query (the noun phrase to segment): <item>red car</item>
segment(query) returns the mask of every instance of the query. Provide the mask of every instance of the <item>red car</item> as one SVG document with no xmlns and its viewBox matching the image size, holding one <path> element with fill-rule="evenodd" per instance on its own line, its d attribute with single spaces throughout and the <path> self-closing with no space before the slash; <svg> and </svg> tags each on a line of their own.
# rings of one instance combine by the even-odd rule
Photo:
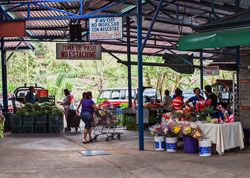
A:
<svg viewBox="0 0 250 178">
<path fill-rule="evenodd" d="M 98 98 L 107 98 L 109 102 L 113 104 L 116 107 L 120 107 L 121 103 L 128 103 L 128 89 L 126 88 L 109 88 L 111 89 L 106 89 L 102 91 L 102 92 Z M 144 93 L 143 91 L 143 96 L 147 96 L 152 100 L 156 100 L 161 101 L 161 95 L 158 89 L 154 88 L 145 88 Z M 137 90 L 136 88 L 132 88 L 132 102 L 133 102 L 135 97 L 136 97 Z"/>
</svg>

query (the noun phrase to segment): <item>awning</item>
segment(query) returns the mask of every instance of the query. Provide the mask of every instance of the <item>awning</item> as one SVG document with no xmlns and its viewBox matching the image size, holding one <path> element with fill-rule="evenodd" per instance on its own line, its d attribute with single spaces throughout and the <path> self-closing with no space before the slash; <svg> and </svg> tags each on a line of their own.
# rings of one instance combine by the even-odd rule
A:
<svg viewBox="0 0 250 178">
<path fill-rule="evenodd" d="M 227 30 L 218 31 L 202 33 L 198 33 L 190 35 L 186 35 L 179 38 L 179 50 L 181 51 L 194 50 L 207 48 L 226 47 L 233 46 L 250 45 L 250 27 L 246 27 L 248 28 L 242 28 Z"/>
</svg>

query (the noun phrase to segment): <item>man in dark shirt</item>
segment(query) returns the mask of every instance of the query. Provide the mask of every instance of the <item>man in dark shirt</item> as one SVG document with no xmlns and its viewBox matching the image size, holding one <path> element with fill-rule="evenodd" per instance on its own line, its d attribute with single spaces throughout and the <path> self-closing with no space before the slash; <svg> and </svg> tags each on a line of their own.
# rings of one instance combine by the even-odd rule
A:
<svg viewBox="0 0 250 178">
<path fill-rule="evenodd" d="M 32 86 L 30 86 L 29 89 L 29 91 L 26 95 L 24 99 L 24 103 L 27 103 L 28 102 L 32 104 L 35 104 L 36 100 L 34 94 L 33 93 L 35 92 L 35 88 Z"/>
<path fill-rule="evenodd" d="M 208 105 L 212 107 L 213 106 L 215 110 L 217 106 L 217 97 L 213 92 L 212 94 L 212 89 L 210 85 L 206 85 L 205 88 L 205 93 L 207 97 L 207 99 Z"/>
</svg>

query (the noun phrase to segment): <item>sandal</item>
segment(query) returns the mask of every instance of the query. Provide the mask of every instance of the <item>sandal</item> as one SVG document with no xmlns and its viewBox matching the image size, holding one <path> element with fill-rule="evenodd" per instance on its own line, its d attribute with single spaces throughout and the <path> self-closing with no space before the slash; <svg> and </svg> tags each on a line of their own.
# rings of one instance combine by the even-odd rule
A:
<svg viewBox="0 0 250 178">
<path fill-rule="evenodd" d="M 83 145 L 84 144 L 90 143 L 87 141 L 82 141 Z"/>
<path fill-rule="evenodd" d="M 89 142 L 92 142 L 90 143 L 94 142 L 94 139 L 90 139 Z"/>
</svg>

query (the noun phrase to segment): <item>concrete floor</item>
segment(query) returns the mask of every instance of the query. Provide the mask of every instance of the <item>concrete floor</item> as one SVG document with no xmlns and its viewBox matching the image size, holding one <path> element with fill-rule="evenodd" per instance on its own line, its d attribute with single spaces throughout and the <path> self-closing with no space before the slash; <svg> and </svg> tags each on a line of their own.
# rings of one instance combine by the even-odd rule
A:
<svg viewBox="0 0 250 178">
<path fill-rule="evenodd" d="M 165 151 L 154 151 L 154 144 L 152 136 L 145 132 L 145 151 L 138 151 L 138 133 L 133 131 L 128 131 L 120 130 L 125 133 L 122 135 L 120 140 L 113 140 L 106 142 L 104 137 L 99 137 L 95 143 L 85 144 L 81 144 L 82 136 L 82 132 L 74 133 L 76 132 L 56 134 L 6 134 L 5 138 L 0 140 L 0 178 L 23 178 L 21 177 L 30 178 L 80 178 L 84 177 L 99 178 L 151 178 L 155 177 L 160 178 L 194 178 L 198 177 L 203 178 L 226 178 L 235 177 L 250 178 L 250 148 L 229 152 L 222 156 L 216 155 L 209 157 L 200 157 L 199 154 L 184 154 L 181 142 L 177 153 L 168 153 Z M 85 150 L 103 150 L 111 154 L 110 155 L 94 156 L 85 156 L 79 153 Z"/>
</svg>

